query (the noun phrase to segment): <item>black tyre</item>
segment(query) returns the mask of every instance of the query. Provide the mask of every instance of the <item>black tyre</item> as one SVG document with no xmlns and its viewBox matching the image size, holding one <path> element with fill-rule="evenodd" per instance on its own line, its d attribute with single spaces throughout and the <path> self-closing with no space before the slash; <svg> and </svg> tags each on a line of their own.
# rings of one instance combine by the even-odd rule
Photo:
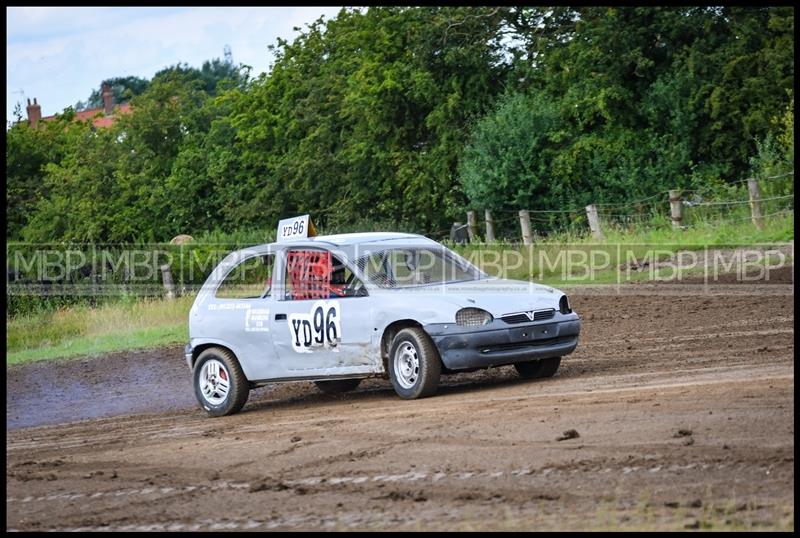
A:
<svg viewBox="0 0 800 538">
<path fill-rule="evenodd" d="M 235 356 L 226 349 L 214 347 L 204 350 L 198 357 L 194 367 L 193 378 L 194 392 L 199 404 L 210 416 L 217 417 L 233 414 L 241 410 L 249 396 L 249 384 Z"/>
<path fill-rule="evenodd" d="M 553 357 L 529 362 L 515 363 L 514 366 L 521 377 L 528 379 L 543 378 L 552 377 L 557 371 L 560 365 L 561 357 Z"/>
<path fill-rule="evenodd" d="M 338 380 L 316 381 L 314 382 L 321 392 L 328 394 L 337 394 L 351 391 L 357 388 L 363 379 L 344 379 L 342 380 Z"/>
<path fill-rule="evenodd" d="M 441 371 L 441 363 L 438 351 L 428 335 L 420 328 L 413 327 L 401 330 L 396 335 L 390 348 L 389 357 L 389 373 L 391 382 L 397 394 L 404 399 L 414 399 L 434 395 L 438 387 Z"/>
</svg>

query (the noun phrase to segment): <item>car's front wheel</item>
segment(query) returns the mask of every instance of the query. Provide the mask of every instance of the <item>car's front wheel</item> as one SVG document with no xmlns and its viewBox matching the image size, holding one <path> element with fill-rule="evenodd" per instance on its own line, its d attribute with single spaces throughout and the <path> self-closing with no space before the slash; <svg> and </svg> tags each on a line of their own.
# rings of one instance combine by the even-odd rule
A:
<svg viewBox="0 0 800 538">
<path fill-rule="evenodd" d="M 529 362 L 514 363 L 514 366 L 521 377 L 528 379 L 543 378 L 552 377 L 557 371 L 560 365 L 561 357 L 552 357 Z"/>
<path fill-rule="evenodd" d="M 389 372 L 391 382 L 397 394 L 403 399 L 414 399 L 434 395 L 438 387 L 441 371 L 441 363 L 438 351 L 428 335 L 421 328 L 413 327 L 404 329 L 398 332 L 392 343 L 389 354 Z"/>
<path fill-rule="evenodd" d="M 249 384 L 235 356 L 228 350 L 222 348 L 212 347 L 200 353 L 194 366 L 193 381 L 195 395 L 201 407 L 210 415 L 216 417 L 233 414 L 241 410 L 249 396 Z"/>
</svg>

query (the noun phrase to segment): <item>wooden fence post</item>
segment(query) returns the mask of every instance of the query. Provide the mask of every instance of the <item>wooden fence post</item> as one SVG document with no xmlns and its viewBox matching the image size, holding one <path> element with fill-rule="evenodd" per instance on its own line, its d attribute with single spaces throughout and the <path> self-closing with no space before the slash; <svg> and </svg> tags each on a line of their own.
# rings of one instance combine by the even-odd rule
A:
<svg viewBox="0 0 800 538">
<path fill-rule="evenodd" d="M 486 209 L 485 212 L 486 234 L 485 239 L 487 243 L 493 242 L 496 240 L 494 226 L 494 222 L 490 210 Z"/>
<path fill-rule="evenodd" d="M 682 190 L 669 190 L 669 198 L 671 213 L 672 225 L 673 229 L 680 229 L 681 227 L 683 216 L 683 205 L 681 199 Z"/>
<path fill-rule="evenodd" d="M 175 298 L 175 288 L 170 267 L 168 264 L 165 264 L 160 267 L 162 275 L 162 279 L 163 283 L 166 293 L 166 298 L 171 300 Z"/>
<path fill-rule="evenodd" d="M 479 240 L 477 222 L 476 215 L 475 211 L 470 210 L 467 213 L 468 228 L 469 240 L 471 243 Z"/>
<path fill-rule="evenodd" d="M 520 221 L 523 243 L 525 245 L 532 245 L 532 238 L 530 222 L 530 216 L 528 210 L 520 210 L 519 213 Z"/>
<path fill-rule="evenodd" d="M 761 211 L 761 203 L 760 192 L 757 180 L 754 177 L 747 180 L 749 193 L 752 222 L 758 230 L 763 230 L 763 219 Z"/>
<path fill-rule="evenodd" d="M 600 241 L 604 241 L 605 239 L 604 235 L 602 232 L 596 206 L 595 204 L 591 204 L 586 207 L 586 211 L 589 224 L 591 232 L 595 240 Z"/>
</svg>

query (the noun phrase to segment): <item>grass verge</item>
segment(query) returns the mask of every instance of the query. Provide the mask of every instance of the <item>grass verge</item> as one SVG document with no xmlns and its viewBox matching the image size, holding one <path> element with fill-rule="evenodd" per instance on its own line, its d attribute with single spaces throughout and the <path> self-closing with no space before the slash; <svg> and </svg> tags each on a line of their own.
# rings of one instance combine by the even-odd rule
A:
<svg viewBox="0 0 800 538">
<path fill-rule="evenodd" d="M 123 302 L 107 304 L 97 308 L 81 307 L 63 309 L 53 312 L 31 315 L 7 320 L 7 365 L 47 359 L 64 358 L 133 349 L 188 342 L 187 318 L 194 296 L 185 296 L 174 300 L 127 300 Z"/>
<path fill-rule="evenodd" d="M 497 242 L 487 244 L 447 245 L 492 276 L 520 280 L 530 280 L 554 286 L 597 284 L 611 284 L 636 281 L 671 279 L 678 269 L 681 277 L 702 275 L 706 262 L 719 269 L 735 272 L 737 267 L 744 267 L 750 270 L 791 263 L 792 248 L 786 248 L 787 243 L 793 239 L 794 222 L 790 214 L 766 219 L 762 230 L 756 229 L 749 220 L 724 223 L 699 223 L 686 229 L 672 229 L 671 225 L 648 227 L 612 228 L 605 231 L 605 239 L 599 241 L 588 235 L 558 234 L 535 240 L 533 245 Z M 743 248 L 747 251 L 731 265 L 731 250 Z M 689 254 L 678 258 L 677 253 Z"/>
</svg>

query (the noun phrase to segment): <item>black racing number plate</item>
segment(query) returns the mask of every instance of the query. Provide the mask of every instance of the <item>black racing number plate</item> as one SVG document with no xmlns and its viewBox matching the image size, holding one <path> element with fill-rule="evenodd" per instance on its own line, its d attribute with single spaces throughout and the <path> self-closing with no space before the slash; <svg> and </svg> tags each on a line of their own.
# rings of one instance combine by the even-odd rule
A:
<svg viewBox="0 0 800 538">
<path fill-rule="evenodd" d="M 548 324 L 544 325 L 538 325 L 515 329 L 514 332 L 513 341 L 538 340 L 543 339 L 547 339 L 555 337 L 557 333 L 557 328 L 555 324 Z"/>
<path fill-rule="evenodd" d="M 530 337 L 537 340 L 551 338 L 555 337 L 556 333 L 556 329 L 554 325 L 549 324 L 547 325 L 535 326 L 531 328 L 531 333 Z"/>
</svg>

